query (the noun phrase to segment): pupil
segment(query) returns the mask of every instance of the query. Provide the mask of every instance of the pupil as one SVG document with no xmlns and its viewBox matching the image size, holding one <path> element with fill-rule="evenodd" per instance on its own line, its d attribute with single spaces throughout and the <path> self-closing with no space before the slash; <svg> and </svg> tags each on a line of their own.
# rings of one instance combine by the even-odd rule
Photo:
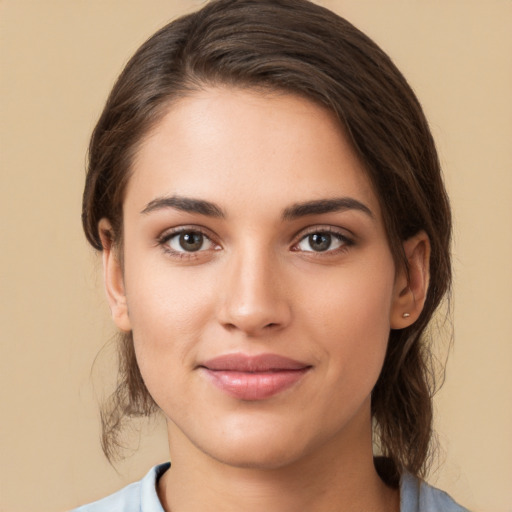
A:
<svg viewBox="0 0 512 512">
<path fill-rule="evenodd" d="M 309 236 L 310 246 L 316 251 L 325 251 L 330 248 L 331 242 L 331 235 L 327 234 L 313 234 Z"/>
<path fill-rule="evenodd" d="M 179 238 L 179 242 L 181 247 L 185 250 L 191 252 L 198 251 L 202 247 L 203 241 L 203 235 L 200 233 L 196 233 L 190 232 L 188 233 L 182 233 Z"/>
</svg>

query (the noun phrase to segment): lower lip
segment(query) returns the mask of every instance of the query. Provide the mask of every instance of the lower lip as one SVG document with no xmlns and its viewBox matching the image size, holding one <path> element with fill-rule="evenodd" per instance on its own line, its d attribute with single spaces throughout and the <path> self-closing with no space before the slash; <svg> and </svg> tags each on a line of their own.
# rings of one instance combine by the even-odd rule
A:
<svg viewBox="0 0 512 512">
<path fill-rule="evenodd" d="M 210 379 L 214 385 L 229 395 L 240 400 L 254 401 L 267 399 L 289 388 L 302 379 L 310 368 L 305 368 L 293 370 L 286 370 L 267 372 L 255 372 L 257 373 L 217 370 L 211 370 L 207 368 L 203 368 L 206 374 Z"/>
</svg>

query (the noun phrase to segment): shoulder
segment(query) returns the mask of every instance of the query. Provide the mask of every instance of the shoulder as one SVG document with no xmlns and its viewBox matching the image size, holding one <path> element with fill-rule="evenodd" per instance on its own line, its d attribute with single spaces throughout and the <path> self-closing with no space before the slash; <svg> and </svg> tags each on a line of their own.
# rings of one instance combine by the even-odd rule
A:
<svg viewBox="0 0 512 512">
<path fill-rule="evenodd" d="M 402 475 L 400 483 L 400 492 L 401 496 L 400 501 L 401 505 L 400 512 L 469 512 L 467 509 L 459 505 L 445 492 L 438 489 L 415 477 L 408 473 Z"/>
<path fill-rule="evenodd" d="M 156 486 L 159 477 L 170 467 L 169 463 L 165 463 L 152 468 L 142 480 L 129 485 L 117 492 L 104 498 L 89 504 L 76 508 L 71 512 L 164 512 L 157 495 Z"/>
<path fill-rule="evenodd" d="M 140 494 L 141 482 L 137 482 L 129 485 L 115 493 L 92 503 L 76 508 L 71 512 L 105 512 L 109 511 L 114 512 L 140 512 Z"/>
</svg>

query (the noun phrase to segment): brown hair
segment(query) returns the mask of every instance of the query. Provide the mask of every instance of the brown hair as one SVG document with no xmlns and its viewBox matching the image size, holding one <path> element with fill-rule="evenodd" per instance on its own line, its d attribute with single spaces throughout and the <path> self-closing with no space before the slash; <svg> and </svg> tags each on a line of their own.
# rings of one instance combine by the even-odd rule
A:
<svg viewBox="0 0 512 512">
<path fill-rule="evenodd" d="M 432 399 L 434 384 L 430 345 L 425 333 L 426 326 L 449 288 L 451 280 L 450 254 L 451 216 L 435 146 L 420 104 L 404 78 L 386 54 L 372 41 L 347 21 L 326 9 L 304 0 L 214 0 L 198 11 L 170 23 L 155 34 L 137 51 L 118 78 L 92 136 L 89 151 L 89 165 L 83 200 L 83 225 L 88 240 L 98 250 L 102 250 L 98 229 L 98 221 L 105 216 L 112 223 L 112 242 L 122 245 L 122 210 L 124 190 L 129 179 L 131 161 L 144 135 L 164 114 L 169 103 L 203 87 L 219 85 L 287 91 L 301 95 L 330 109 L 339 119 L 364 165 L 381 205 L 390 246 L 397 264 L 406 265 L 401 242 L 424 229 L 431 242 L 430 281 L 426 303 L 419 319 L 407 329 L 391 331 L 384 366 L 372 394 L 372 409 L 375 437 L 382 453 L 390 461 L 396 475 L 404 469 L 416 475 L 425 474 L 432 434 Z M 119 433 L 126 417 L 149 415 L 157 409 L 145 386 L 137 366 L 131 336 L 121 338 L 119 383 L 102 415 L 104 452 L 112 459 L 119 444 Z"/>
</svg>

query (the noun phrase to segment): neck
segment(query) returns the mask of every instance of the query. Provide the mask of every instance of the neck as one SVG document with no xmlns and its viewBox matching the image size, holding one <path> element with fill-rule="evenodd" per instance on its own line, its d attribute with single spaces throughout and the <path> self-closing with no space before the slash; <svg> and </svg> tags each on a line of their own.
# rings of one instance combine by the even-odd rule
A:
<svg viewBox="0 0 512 512">
<path fill-rule="evenodd" d="M 166 512 L 198 511 L 205 512 L 222 510 L 226 512 L 245 510 L 243 512 L 264 511 L 295 512 L 302 509 L 311 512 L 350 512 L 362 511 L 397 512 L 399 508 L 399 490 L 387 487 L 378 476 L 373 463 L 370 431 L 370 442 L 353 442 L 346 446 L 339 446 L 339 442 L 327 445 L 298 460 L 277 468 L 236 467 L 213 459 L 196 448 L 187 445 L 187 440 L 177 428 L 170 428 L 170 442 L 172 466 L 162 477 L 159 483 L 159 497 Z"/>
</svg>

